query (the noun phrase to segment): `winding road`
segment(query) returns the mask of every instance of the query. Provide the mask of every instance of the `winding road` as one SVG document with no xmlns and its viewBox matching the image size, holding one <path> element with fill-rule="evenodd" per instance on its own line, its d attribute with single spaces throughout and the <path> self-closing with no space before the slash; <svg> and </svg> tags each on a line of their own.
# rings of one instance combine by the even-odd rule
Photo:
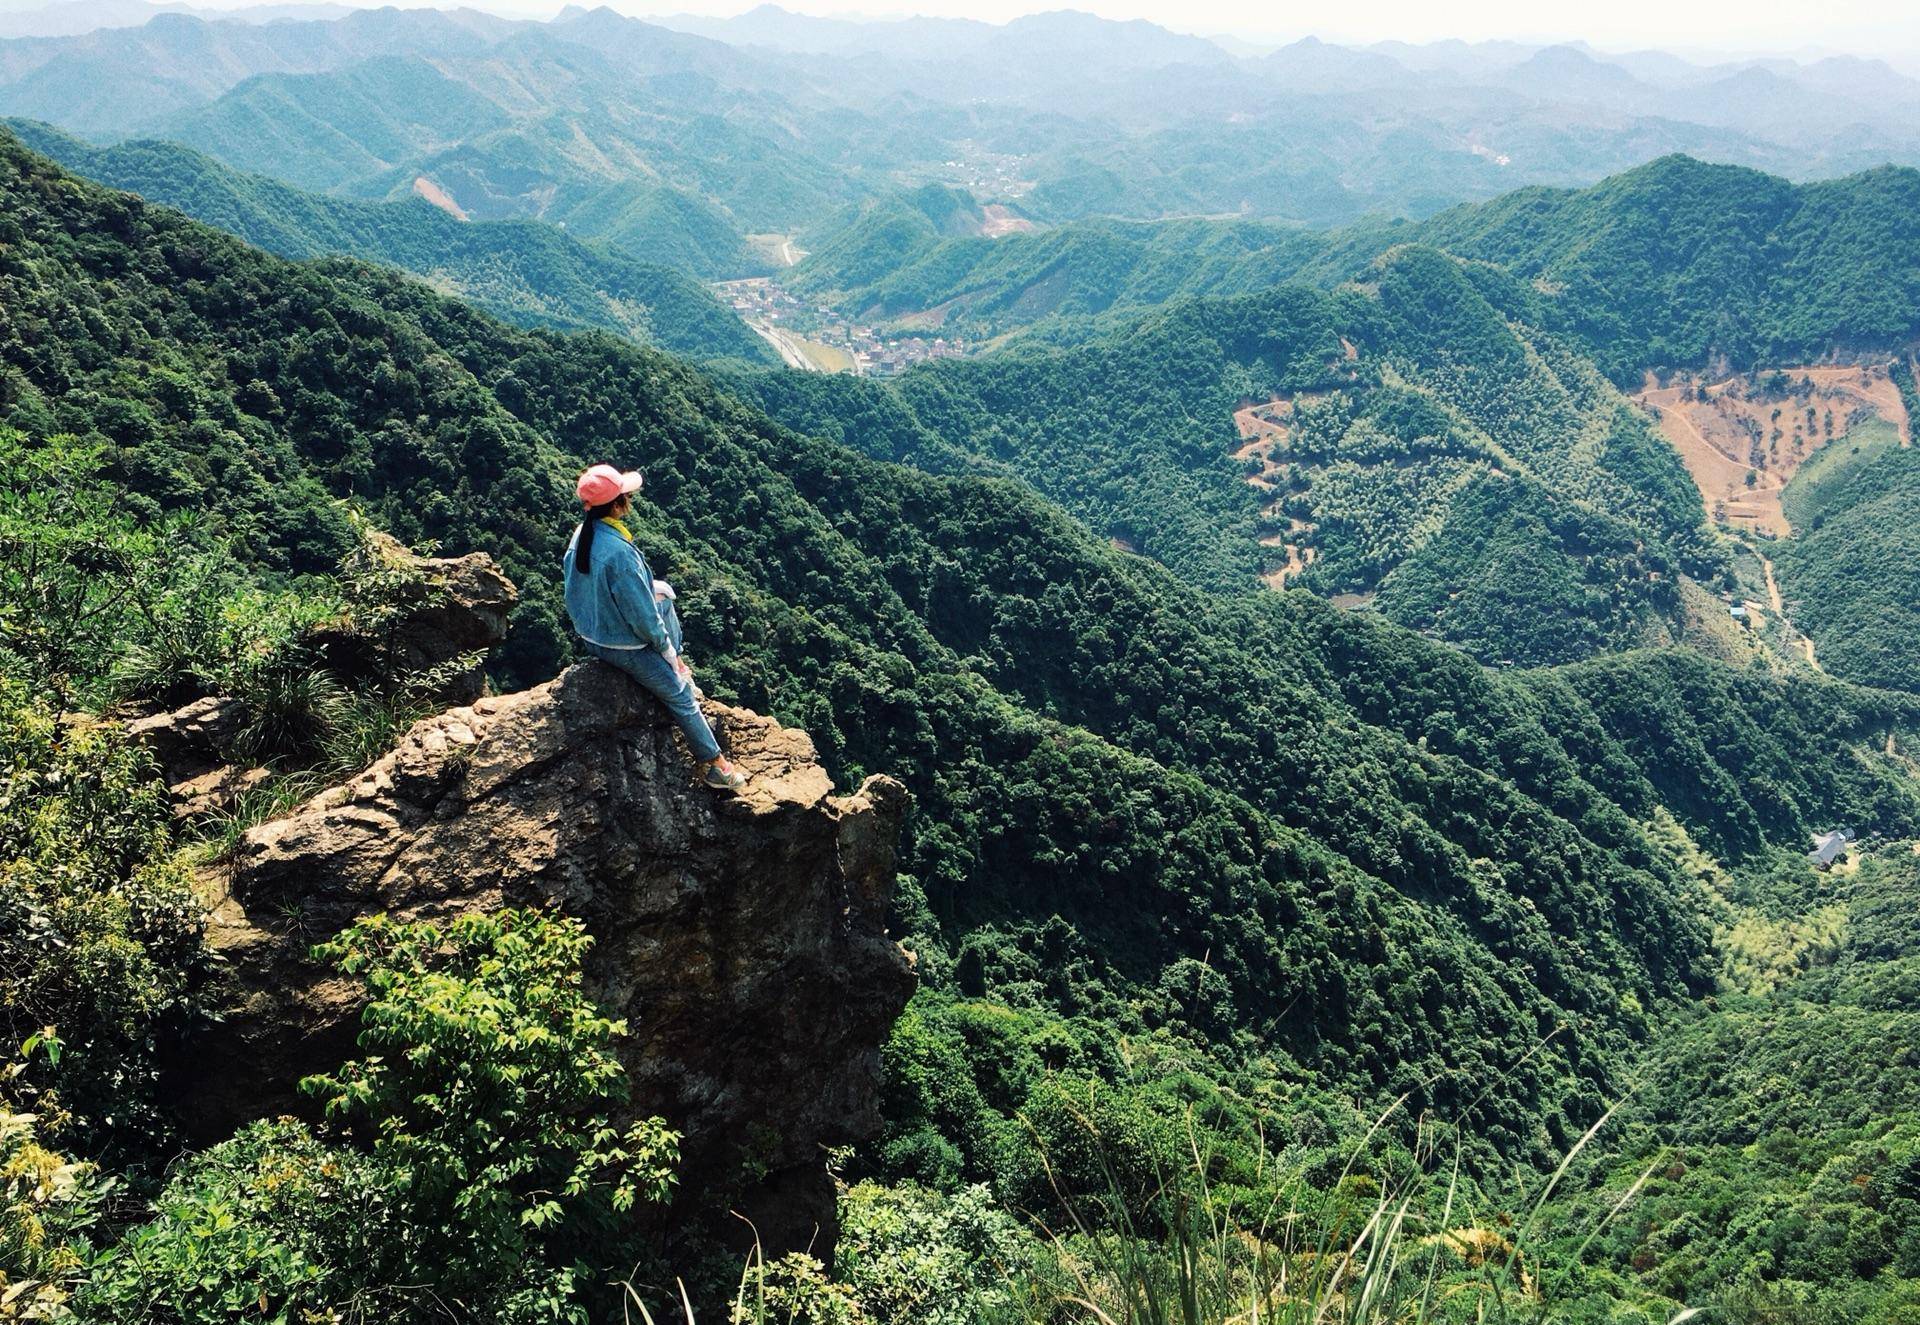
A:
<svg viewBox="0 0 1920 1325">
<path fill-rule="evenodd" d="M 1762 566 L 1770 605 L 1776 618 L 1790 639 L 1800 647 L 1809 666 L 1818 671 L 1823 671 L 1817 660 L 1814 644 L 1810 637 L 1795 628 L 1785 614 L 1783 595 L 1778 585 L 1772 560 L 1755 550 L 1755 554 Z"/>
<path fill-rule="evenodd" d="M 806 355 L 794 337 L 762 320 L 748 319 L 748 325 L 775 348 L 787 366 L 804 371 L 825 371 Z"/>
</svg>

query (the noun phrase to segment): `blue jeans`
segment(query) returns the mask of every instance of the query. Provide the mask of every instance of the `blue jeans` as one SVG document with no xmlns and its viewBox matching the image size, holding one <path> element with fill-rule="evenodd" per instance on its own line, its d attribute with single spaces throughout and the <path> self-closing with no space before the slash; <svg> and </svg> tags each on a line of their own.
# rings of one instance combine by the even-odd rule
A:
<svg viewBox="0 0 1920 1325">
<path fill-rule="evenodd" d="M 583 648 L 589 653 L 616 666 L 661 700 L 688 741 L 697 759 L 704 763 L 721 757 L 720 748 L 710 726 L 701 711 L 690 681 L 683 679 L 661 654 L 650 648 L 616 649 L 582 641 Z M 659 604 L 664 624 L 677 654 L 682 646 L 681 627 L 673 601 L 667 600 Z"/>
</svg>

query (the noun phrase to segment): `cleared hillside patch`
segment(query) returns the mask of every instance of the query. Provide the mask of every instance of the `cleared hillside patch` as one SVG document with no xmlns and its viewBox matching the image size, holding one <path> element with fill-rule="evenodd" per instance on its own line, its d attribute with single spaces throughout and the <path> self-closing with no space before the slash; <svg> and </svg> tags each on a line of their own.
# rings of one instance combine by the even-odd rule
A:
<svg viewBox="0 0 1920 1325">
<path fill-rule="evenodd" d="M 1284 551 L 1285 564 L 1264 570 L 1260 578 L 1270 589 L 1281 590 L 1314 562 L 1318 552 L 1304 541 L 1313 531 L 1312 525 L 1284 514 L 1288 466 L 1279 456 L 1284 453 L 1294 412 L 1294 398 L 1278 395 L 1267 401 L 1246 405 L 1234 412 L 1233 420 L 1241 443 L 1232 456 L 1247 465 L 1246 482 L 1261 492 L 1266 502 L 1261 511 L 1262 522 L 1270 530 L 1259 538 L 1260 546 Z M 1270 527 L 1282 518 L 1288 522 L 1284 533 Z M 1319 399 L 1319 395 L 1304 393 L 1307 400 Z"/>
<path fill-rule="evenodd" d="M 1709 520 L 1730 530 L 1775 538 L 1788 537 L 1794 530 L 1781 498 L 1800 469 L 1836 441 L 1850 437 L 1859 429 L 1876 423 L 1905 445 L 1910 441 L 1907 412 L 1885 364 L 1776 368 L 1714 380 L 1683 373 L 1663 385 L 1651 376 L 1633 399 L 1652 415 L 1662 436 L 1673 446 L 1700 490 Z"/>
<path fill-rule="evenodd" d="M 469 219 L 468 214 L 448 192 L 426 175 L 419 175 L 413 180 L 411 192 L 458 220 L 465 221 Z"/>
</svg>

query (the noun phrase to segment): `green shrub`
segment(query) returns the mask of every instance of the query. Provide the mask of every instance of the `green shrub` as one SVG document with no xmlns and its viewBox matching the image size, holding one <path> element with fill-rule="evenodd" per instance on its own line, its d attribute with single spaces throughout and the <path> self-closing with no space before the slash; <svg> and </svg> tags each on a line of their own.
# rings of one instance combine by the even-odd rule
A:
<svg viewBox="0 0 1920 1325">
<path fill-rule="evenodd" d="M 48 1136 L 62 1120 L 14 1110 L 11 1083 L 20 1076 L 36 1048 L 57 1059 L 60 1053 L 59 1041 L 38 1035 L 27 1042 L 27 1057 L 0 1070 L 0 1321 L 59 1319 L 87 1260 L 89 1237 L 111 1185 L 100 1180 L 93 1165 L 77 1162 L 49 1147 Z"/>
<path fill-rule="evenodd" d="M 456 1318 L 494 1322 L 586 1322 L 582 1296 L 608 1282 L 607 1234 L 638 1201 L 663 1201 L 673 1185 L 679 1137 L 653 1118 L 617 1133 L 603 1112 L 625 1092 L 624 1070 L 610 1049 L 623 1024 L 599 1015 L 581 989 L 580 960 L 589 941 L 578 922 L 509 909 L 440 925 L 365 920 L 319 950 L 367 986 L 360 1043 L 370 1054 L 304 1084 L 326 1100 L 328 1115 L 356 1126 L 342 1140 L 323 1140 L 295 1120 L 256 1123 L 182 1167 L 154 1205 L 152 1218 L 103 1255 L 80 1301 L 88 1320 L 188 1325 L 210 1320 L 427 1322 Z"/>
<path fill-rule="evenodd" d="M 756 1247 L 744 1270 L 730 1315 L 731 1325 L 861 1325 L 866 1319 L 850 1287 L 829 1276 L 822 1262 L 810 1254 L 793 1251 L 769 1263 Z M 686 1325 L 694 1325 L 690 1315 Z"/>
<path fill-rule="evenodd" d="M 1025 1131 L 1009 1128 L 1002 1163 L 1001 1187 L 1012 1205 L 1052 1224 L 1065 1224 L 1073 1206 L 1093 1207 L 1084 1217 L 1103 1226 L 1153 1228 L 1159 1220 L 1159 1200 L 1169 1176 L 1183 1161 L 1179 1128 L 1144 1092 L 1134 1087 L 1074 1078 L 1049 1078 L 1034 1090 L 1020 1116 Z"/>
<path fill-rule="evenodd" d="M 985 1185 L 975 1185 L 945 1196 L 911 1183 L 895 1187 L 863 1182 L 848 1189 L 839 1200 L 841 1235 L 837 1245 L 835 1275 L 852 1290 L 866 1319 L 876 1325 L 977 1325 L 984 1321 L 1020 1318 L 1023 1306 L 1023 1284 L 1041 1250 L 1037 1240 L 995 1201 Z"/>
<path fill-rule="evenodd" d="M 54 1027 L 67 1050 L 56 1062 L 37 1063 L 19 1084 L 27 1099 L 52 1091 L 70 1114 L 78 1142 L 90 1153 L 116 1142 L 144 1148 L 165 1136 L 153 1093 L 158 1040 L 190 1019 L 204 971 L 201 909 L 192 896 L 184 867 L 167 856 L 167 804 L 148 759 L 111 725 L 62 718 L 20 684 L 0 681 L 0 1042 L 18 1044 L 44 1027 Z"/>
<path fill-rule="evenodd" d="M 612 1049 L 625 1024 L 599 1015 L 582 989 L 581 961 L 591 941 L 578 921 L 528 910 L 462 916 L 445 926 L 375 917 L 361 922 L 316 951 L 365 984 L 367 999 L 359 1042 L 369 1055 L 302 1084 L 326 1102 L 327 1115 L 355 1126 L 404 1198 L 419 1257 L 413 1270 L 465 1297 L 499 1292 L 531 1265 L 564 1268 L 594 1228 L 642 1202 L 664 1202 L 674 1183 L 679 1137 L 657 1118 L 641 1119 L 622 1133 L 608 1121 L 607 1110 L 626 1094 L 625 1070 Z"/>
<path fill-rule="evenodd" d="M 405 1219 L 401 1195 L 382 1166 L 363 1154 L 320 1141 L 299 1121 L 251 1123 L 232 1139 L 192 1159 L 175 1174 L 155 1203 L 151 1221 L 135 1229 L 99 1259 L 77 1305 L 83 1319 L 159 1325 L 245 1319 L 288 1323 L 324 1320 L 426 1319 L 425 1288 L 408 1275 L 418 1243 Z"/>
</svg>

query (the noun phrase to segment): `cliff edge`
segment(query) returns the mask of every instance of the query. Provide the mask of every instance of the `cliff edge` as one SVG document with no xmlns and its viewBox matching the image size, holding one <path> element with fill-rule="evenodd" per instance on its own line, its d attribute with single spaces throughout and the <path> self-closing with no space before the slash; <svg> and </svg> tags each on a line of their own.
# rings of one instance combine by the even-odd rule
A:
<svg viewBox="0 0 1920 1325">
<path fill-rule="evenodd" d="M 211 944 L 223 958 L 220 1020 L 192 1043 L 175 1079 L 182 1114 L 194 1131 L 213 1138 L 262 1113 L 311 1111 L 294 1090 L 299 1077 L 350 1057 L 357 1028 L 356 987 L 310 961 L 309 948 L 369 912 L 430 919 L 502 905 L 555 907 L 581 919 L 595 938 L 586 975 L 602 1007 L 630 1024 L 624 1048 L 635 1115 L 661 1114 L 685 1134 L 675 1224 L 738 1212 L 752 1219 L 768 1251 L 831 1247 L 833 1194 L 823 1148 L 867 1138 L 877 1127 L 879 1050 L 914 986 L 909 960 L 884 931 L 905 789 L 888 777 L 871 777 L 853 796 L 836 796 L 807 736 L 751 712 L 708 704 L 717 733 L 752 781 L 737 795 L 703 789 L 661 706 L 611 667 L 589 661 L 536 688 L 455 708 L 413 726 L 393 751 L 359 776 L 246 833 L 228 865 L 203 877 Z"/>
</svg>

